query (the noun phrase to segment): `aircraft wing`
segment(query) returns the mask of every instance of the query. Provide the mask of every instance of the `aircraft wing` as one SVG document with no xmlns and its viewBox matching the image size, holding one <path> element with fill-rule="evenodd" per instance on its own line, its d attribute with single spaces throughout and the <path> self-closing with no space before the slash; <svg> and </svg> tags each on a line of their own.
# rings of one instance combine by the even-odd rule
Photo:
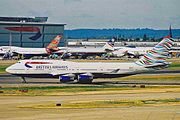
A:
<svg viewBox="0 0 180 120">
<path fill-rule="evenodd" d="M 108 74 L 113 74 L 117 73 L 120 69 L 117 69 L 112 71 Z"/>
<path fill-rule="evenodd" d="M 103 73 L 95 72 L 89 72 L 92 74 L 110 74 L 108 75 L 113 74 L 120 74 L 119 71 L 121 69 L 115 69 L 115 70 L 108 72 Z M 70 74 L 66 72 L 61 72 L 63 71 L 59 72 L 53 71 L 55 72 L 50 73 L 54 76 L 68 74 Z M 87 72 L 76 72 L 74 73 L 70 73 L 72 74 L 84 74 Z M 122 74 L 130 73 L 129 72 L 128 70 L 127 72 L 123 72 Z"/>
<path fill-rule="evenodd" d="M 52 72 L 51 75 L 55 76 L 60 75 L 69 74 L 66 72 Z"/>
<path fill-rule="evenodd" d="M 79 73 L 79 72 L 74 73 L 64 72 L 60 71 L 62 72 L 55 72 L 49 73 L 54 76 L 59 76 L 57 75 L 61 76 L 60 75 L 70 74 L 74 74 L 78 75 L 81 74 L 85 74 L 87 72 L 83 72 Z"/>
<path fill-rule="evenodd" d="M 150 65 L 145 66 L 145 68 L 166 68 L 167 67 L 172 63 L 168 62 L 164 62 L 162 63 L 158 63 Z"/>
</svg>

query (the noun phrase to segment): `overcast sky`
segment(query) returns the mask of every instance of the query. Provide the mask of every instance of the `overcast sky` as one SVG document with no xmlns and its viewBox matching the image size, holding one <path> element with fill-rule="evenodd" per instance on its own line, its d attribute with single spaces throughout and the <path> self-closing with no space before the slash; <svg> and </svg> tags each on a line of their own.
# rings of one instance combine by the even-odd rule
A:
<svg viewBox="0 0 180 120">
<path fill-rule="evenodd" d="M 49 17 L 48 21 L 58 23 L 66 23 L 66 29 L 83 28 L 145 28 L 164 29 L 168 29 L 169 25 L 171 24 L 173 28 L 180 28 L 180 0 L 0 0 L 0 16 L 45 16 Z"/>
</svg>

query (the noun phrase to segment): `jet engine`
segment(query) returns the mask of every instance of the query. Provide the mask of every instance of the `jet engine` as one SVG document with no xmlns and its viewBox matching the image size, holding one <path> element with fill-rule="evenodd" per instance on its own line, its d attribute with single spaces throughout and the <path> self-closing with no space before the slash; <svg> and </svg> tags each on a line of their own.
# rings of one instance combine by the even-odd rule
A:
<svg viewBox="0 0 180 120">
<path fill-rule="evenodd" d="M 93 75 L 90 73 L 84 73 L 86 74 L 82 74 L 78 75 L 78 80 L 77 78 L 78 83 L 86 83 L 84 84 L 88 83 L 92 83 L 93 79 Z"/>
<path fill-rule="evenodd" d="M 74 81 L 75 77 L 75 75 L 73 74 L 67 74 L 59 76 L 60 82 L 65 83 L 69 82 Z"/>
</svg>

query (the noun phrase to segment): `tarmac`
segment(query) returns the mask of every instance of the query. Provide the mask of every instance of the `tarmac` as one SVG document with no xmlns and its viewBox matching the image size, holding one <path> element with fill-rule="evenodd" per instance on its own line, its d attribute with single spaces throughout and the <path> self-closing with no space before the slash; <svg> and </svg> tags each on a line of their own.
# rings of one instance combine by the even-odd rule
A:
<svg viewBox="0 0 180 120">
<path fill-rule="evenodd" d="M 149 85 L 162 86 L 166 85 L 170 87 L 164 90 L 164 87 L 162 92 L 161 90 L 154 92 L 150 89 L 148 92 L 146 88 L 139 89 L 143 91 L 138 92 L 133 88 L 124 92 L 122 91 L 116 91 L 109 93 L 107 93 L 112 91 L 88 91 L 88 93 L 66 95 L 52 95 L 38 96 L 28 95 L 30 96 L 22 95 L 6 95 L 0 94 L 0 119 L 5 120 L 66 120 L 180 120 L 180 103 L 174 104 L 160 104 L 145 106 L 132 106 L 130 105 L 126 106 L 122 106 L 107 108 L 109 107 L 85 108 L 63 108 L 65 109 L 59 108 L 25 108 L 27 107 L 21 108 L 20 106 L 36 105 L 40 104 L 53 103 L 53 104 L 60 103 L 63 105 L 64 103 L 71 102 L 103 100 L 127 100 L 160 99 L 180 99 L 180 94 L 179 90 L 180 80 L 171 81 L 137 80 L 130 80 L 126 81 L 113 79 L 95 79 L 91 85 L 108 85 L 121 86 L 126 85 L 124 86 L 131 85 Z M 74 86 L 78 85 L 82 86 L 82 84 L 78 84 L 74 82 L 67 84 L 60 84 L 58 79 L 53 79 L 31 78 L 27 78 L 27 83 L 22 83 L 20 77 L 15 76 L 8 74 L 0 74 L 0 87 L 20 87 L 29 86 L 27 87 L 36 86 Z M 176 75 L 180 73 L 180 70 L 176 71 L 161 71 L 142 75 L 156 75 L 169 74 Z M 87 84 L 88 87 L 90 84 Z M 175 88 L 171 87 L 175 86 Z"/>
<path fill-rule="evenodd" d="M 180 97 L 180 93 L 176 93 L 170 92 L 164 93 L 158 92 L 160 93 L 146 93 L 124 94 L 108 94 L 100 95 L 102 94 L 95 95 L 91 94 L 81 95 L 74 95 L 66 96 L 68 95 L 56 96 L 0 96 L 0 119 L 5 120 L 179 120 L 180 118 L 180 105 L 173 105 L 139 106 L 126 106 L 107 108 L 83 108 L 77 109 L 69 108 L 65 109 L 57 108 L 20 108 L 19 106 L 27 105 L 32 104 L 44 104 L 48 102 L 55 103 L 53 104 L 59 103 L 64 104 L 62 103 L 69 102 L 85 101 L 98 100 L 121 100 L 156 99 L 169 99 L 176 98 Z"/>
<path fill-rule="evenodd" d="M 107 79 L 94 79 L 92 84 L 97 85 L 105 85 L 109 84 L 116 85 L 126 85 L 137 84 L 154 85 L 180 85 L 180 81 L 164 81 L 144 80 L 131 80 L 125 81 L 121 80 Z M 26 78 L 27 83 L 30 84 L 49 85 L 47 84 L 51 85 L 55 84 L 59 85 L 60 82 L 59 81 L 56 77 L 56 79 L 52 78 Z M 9 74 L 0 74 L 0 84 L 25 84 L 23 83 L 22 82 L 22 78 L 20 77 Z M 165 74 L 178 75 L 180 74 L 180 70 L 164 70 L 162 71 L 154 72 L 143 74 L 137 74 L 140 75 L 161 75 Z M 76 81 L 74 82 L 69 83 L 71 84 L 77 84 Z"/>
</svg>

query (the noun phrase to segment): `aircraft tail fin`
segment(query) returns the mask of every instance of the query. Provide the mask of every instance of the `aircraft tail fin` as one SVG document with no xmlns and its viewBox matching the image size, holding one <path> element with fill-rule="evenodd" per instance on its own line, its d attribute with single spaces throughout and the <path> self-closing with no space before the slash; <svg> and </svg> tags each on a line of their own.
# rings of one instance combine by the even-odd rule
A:
<svg viewBox="0 0 180 120">
<path fill-rule="evenodd" d="M 105 51 L 114 51 L 114 46 L 111 44 L 107 42 L 103 47 Z"/>
<path fill-rule="evenodd" d="M 171 38 L 170 36 L 165 36 L 167 37 L 164 37 L 162 41 L 155 46 L 152 50 L 147 51 L 145 55 L 137 61 L 135 63 L 139 65 L 144 66 L 151 65 L 159 63 L 165 63 L 166 58 L 167 59 L 169 52 L 170 48 L 173 46 L 174 42 Z"/>
<path fill-rule="evenodd" d="M 169 35 L 172 39 L 173 35 L 172 37 L 172 31 L 171 26 L 170 24 L 169 31 Z"/>
<path fill-rule="evenodd" d="M 51 42 L 50 44 L 49 42 L 49 44 L 46 48 L 47 53 L 51 54 L 53 51 L 57 51 L 58 49 L 58 45 L 60 41 L 60 39 L 63 37 L 61 35 L 57 35 Z"/>
<path fill-rule="evenodd" d="M 114 49 L 115 38 L 110 39 L 107 43 L 106 41 L 106 43 L 103 47 L 105 51 L 113 51 Z"/>
<path fill-rule="evenodd" d="M 117 38 L 114 37 L 107 42 L 112 45 L 113 47 L 115 43 L 117 39 Z"/>
</svg>

